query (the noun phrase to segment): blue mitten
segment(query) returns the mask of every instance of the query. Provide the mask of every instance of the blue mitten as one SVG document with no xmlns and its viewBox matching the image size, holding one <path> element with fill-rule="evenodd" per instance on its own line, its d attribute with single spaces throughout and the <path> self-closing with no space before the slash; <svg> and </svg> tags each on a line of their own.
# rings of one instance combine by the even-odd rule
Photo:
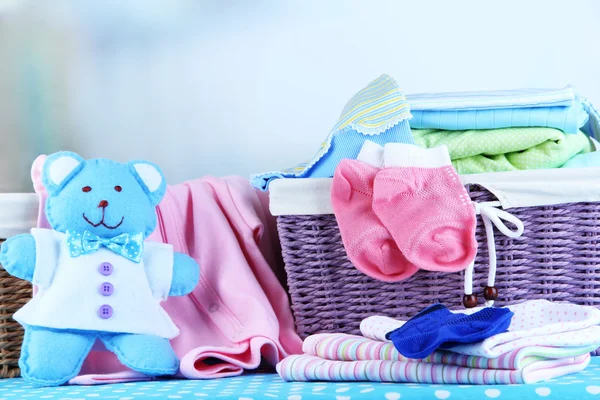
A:
<svg viewBox="0 0 600 400">
<path fill-rule="evenodd" d="M 391 340 L 398 352 L 408 358 L 421 359 L 426 357 L 439 348 L 448 348 L 458 344 L 479 342 L 491 336 L 507 331 L 514 313 L 506 308 L 485 308 L 473 314 L 452 313 L 444 306 L 440 304 L 434 304 L 419 313 L 400 327 L 386 334 L 386 339 Z"/>
<path fill-rule="evenodd" d="M 48 156 L 42 171 L 42 181 L 48 193 L 45 212 L 52 229 L 32 229 L 31 234 L 16 236 L 3 243 L 0 252 L 0 262 L 11 275 L 31 281 L 39 290 L 27 304 L 14 314 L 14 318 L 25 327 L 25 334 L 19 363 L 23 378 L 37 385 L 59 385 L 67 382 L 78 374 L 85 358 L 95 342 L 100 340 L 127 367 L 150 376 L 169 375 L 177 372 L 179 363 L 169 341 L 180 333 L 178 329 L 160 304 L 170 296 L 182 296 L 192 291 L 199 280 L 199 265 L 186 254 L 174 253 L 172 245 L 145 240 L 157 225 L 155 208 L 166 192 L 166 182 L 158 166 L 145 161 L 135 161 L 124 164 L 105 159 L 85 160 L 72 152 L 61 152 Z"/>
</svg>

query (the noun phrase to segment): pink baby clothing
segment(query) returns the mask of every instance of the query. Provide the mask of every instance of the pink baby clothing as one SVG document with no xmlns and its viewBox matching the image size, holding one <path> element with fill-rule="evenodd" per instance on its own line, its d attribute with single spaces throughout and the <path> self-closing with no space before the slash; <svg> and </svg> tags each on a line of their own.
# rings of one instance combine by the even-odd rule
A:
<svg viewBox="0 0 600 400">
<path fill-rule="evenodd" d="M 413 263 L 423 270 L 435 271 L 456 272 L 464 269 L 474 260 L 477 248 L 475 236 L 476 219 L 475 211 L 468 194 L 451 163 L 448 151 L 445 146 L 428 149 L 424 149 L 414 145 L 399 143 L 387 143 L 384 149 L 384 169 L 377 173 L 374 182 L 373 210 L 392 235 L 400 251 Z"/>
<path fill-rule="evenodd" d="M 370 141 L 365 141 L 356 160 L 343 159 L 335 170 L 331 191 L 331 203 L 348 257 L 356 268 L 370 277 L 387 282 L 396 282 L 412 276 L 421 268 L 426 270 L 453 272 L 465 269 L 473 262 L 477 247 L 475 236 L 475 210 L 468 195 L 452 165 L 446 148 L 423 149 L 413 145 L 400 143 L 389 143 L 384 147 Z"/>
<path fill-rule="evenodd" d="M 418 269 L 413 263 L 409 262 L 399 249 L 389 231 L 381 222 L 372 209 L 373 195 L 373 182 L 379 169 L 375 166 L 355 160 L 346 159 L 341 161 L 335 171 L 332 184 L 331 195 L 332 206 L 338 223 L 342 239 L 348 258 L 358 270 L 373 278 L 388 282 L 392 282 L 405 279 L 416 273 Z"/>
<path fill-rule="evenodd" d="M 595 346 L 600 347 L 600 310 L 594 307 L 565 303 L 555 303 L 542 299 L 540 300 L 529 300 L 522 303 L 507 306 L 514 314 L 507 332 L 495 335 L 478 343 L 458 345 L 451 348 L 452 352 L 468 355 L 496 358 L 514 350 L 532 346 L 572 348 L 586 346 Z M 385 334 L 401 326 L 404 322 L 381 316 L 371 316 L 362 321 L 360 326 L 361 332 L 365 337 L 380 341 L 386 341 Z M 459 311 L 466 313 L 471 313 L 479 311 L 481 307 Z"/>
<path fill-rule="evenodd" d="M 450 384 L 514 384 L 533 383 L 554 378 L 584 370 L 590 362 L 590 355 L 586 354 L 581 356 L 533 362 L 522 369 L 517 370 L 483 369 L 441 364 L 435 364 L 417 361 L 397 361 L 375 360 L 345 361 L 333 361 L 310 355 L 290 355 L 277 365 L 277 371 L 283 380 L 288 381 L 363 381 L 411 383 Z"/>
<path fill-rule="evenodd" d="M 296 333 L 287 294 L 272 268 L 274 251 L 271 244 L 263 204 L 247 180 L 237 177 L 220 178 L 207 177 L 168 187 L 163 200 L 156 209 L 158 220 L 157 228 L 147 240 L 172 244 L 175 251 L 186 253 L 196 260 L 201 267 L 201 281 L 190 295 L 179 297 L 170 297 L 162 306 L 180 330 L 180 335 L 170 342 L 181 361 L 179 376 L 192 379 L 203 379 L 239 375 L 246 369 L 256 369 L 263 359 L 273 366 L 288 355 L 300 353 L 302 342 Z M 113 354 L 98 348 L 89 354 L 79 375 L 71 383 L 88 384 L 142 380 L 148 378 L 124 367 Z M 41 157 L 33 163 L 32 176 L 35 190 L 40 196 L 39 227 L 49 227 L 43 211 L 46 194 L 40 182 L 40 171 L 45 157 Z"/>
</svg>

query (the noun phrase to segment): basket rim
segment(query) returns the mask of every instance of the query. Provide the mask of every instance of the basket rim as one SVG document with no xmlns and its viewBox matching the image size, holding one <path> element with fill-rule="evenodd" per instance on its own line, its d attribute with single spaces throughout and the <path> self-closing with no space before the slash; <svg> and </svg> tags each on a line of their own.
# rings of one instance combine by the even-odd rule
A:
<svg viewBox="0 0 600 400">
<path fill-rule="evenodd" d="M 477 174 L 459 174 L 462 184 L 466 186 L 473 185 L 481 186 L 493 194 L 501 204 L 503 209 L 519 207 L 531 207 L 583 202 L 600 202 L 600 180 L 596 178 L 600 175 L 600 167 L 560 169 L 562 168 L 538 170 L 514 171 Z M 282 178 L 273 181 L 269 187 L 269 206 L 271 214 L 275 216 L 288 215 L 309 215 L 334 214 L 330 198 L 333 178 Z"/>
</svg>

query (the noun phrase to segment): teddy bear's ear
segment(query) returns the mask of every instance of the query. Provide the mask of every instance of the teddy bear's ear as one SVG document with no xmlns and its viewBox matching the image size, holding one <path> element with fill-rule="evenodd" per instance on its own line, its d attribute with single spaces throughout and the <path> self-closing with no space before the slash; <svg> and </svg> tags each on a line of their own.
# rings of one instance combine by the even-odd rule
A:
<svg viewBox="0 0 600 400">
<path fill-rule="evenodd" d="M 54 194 L 60 191 L 68 181 L 74 177 L 82 168 L 84 160 L 80 156 L 72 152 L 64 151 L 62 152 L 54 153 L 47 157 L 43 165 L 42 174 L 42 182 L 49 194 Z"/>
<path fill-rule="evenodd" d="M 158 205 L 164 196 L 166 189 L 166 181 L 159 167 L 152 163 L 145 161 L 134 161 L 127 163 L 132 173 L 138 181 L 146 193 L 149 199 L 154 206 Z"/>
</svg>

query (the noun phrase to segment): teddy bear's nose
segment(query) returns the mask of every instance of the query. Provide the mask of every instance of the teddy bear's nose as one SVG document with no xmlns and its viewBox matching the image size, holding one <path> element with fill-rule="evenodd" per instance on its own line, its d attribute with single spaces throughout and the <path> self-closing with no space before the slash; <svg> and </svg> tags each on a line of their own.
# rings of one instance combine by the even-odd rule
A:
<svg viewBox="0 0 600 400">
<path fill-rule="evenodd" d="M 99 203 L 98 207 L 104 208 L 108 206 L 109 202 L 105 200 L 101 200 Z"/>
</svg>

